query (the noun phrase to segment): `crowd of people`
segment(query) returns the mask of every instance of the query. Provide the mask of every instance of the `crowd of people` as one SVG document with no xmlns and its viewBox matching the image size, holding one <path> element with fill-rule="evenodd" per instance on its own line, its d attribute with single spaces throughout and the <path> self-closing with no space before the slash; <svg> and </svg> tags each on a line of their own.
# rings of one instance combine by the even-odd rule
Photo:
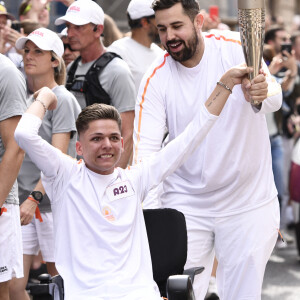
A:
<svg viewBox="0 0 300 300">
<path fill-rule="evenodd" d="M 300 30 L 288 32 L 283 23 L 273 18 L 267 20 L 262 66 L 259 74 L 252 81 L 248 79 L 253 69 L 246 65 L 239 34 L 221 22 L 220 18 L 201 10 L 197 0 L 131 0 L 126 11 L 129 29 L 126 33 L 121 32 L 112 18 L 104 13 L 99 4 L 91 0 L 60 0 L 67 8 L 66 13 L 50 24 L 50 0 L 23 0 L 18 11 L 18 19 L 7 11 L 4 2 L 0 2 L 0 294 L 0 300 L 30 300 L 26 287 L 30 270 L 36 260 L 43 260 L 51 277 L 60 273 L 64 281 L 65 299 L 114 299 L 149 300 L 162 298 L 153 279 L 151 259 L 142 210 L 146 208 L 171 208 L 181 211 L 186 219 L 188 239 L 187 268 L 205 266 L 204 272 L 195 278 L 193 288 L 197 300 L 204 299 L 260 299 L 265 267 L 275 246 L 281 248 L 295 239 L 300 257 L 300 198 L 294 197 L 297 188 L 291 179 L 290 166 L 300 160 L 300 85 Z M 66 27 L 57 33 L 47 28 L 55 24 Z M 295 230 L 295 237 L 290 237 L 285 229 L 289 226 Z M 293 211 L 293 216 L 287 217 L 288 211 Z"/>
</svg>

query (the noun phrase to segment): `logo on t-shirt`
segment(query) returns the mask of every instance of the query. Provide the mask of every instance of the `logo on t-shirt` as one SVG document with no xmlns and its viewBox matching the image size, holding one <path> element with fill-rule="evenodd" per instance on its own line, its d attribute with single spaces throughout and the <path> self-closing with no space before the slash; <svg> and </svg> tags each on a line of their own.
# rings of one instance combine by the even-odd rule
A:
<svg viewBox="0 0 300 300">
<path fill-rule="evenodd" d="M 0 267 L 0 274 L 4 274 L 3 273 L 8 271 L 8 270 L 7 266 L 2 266 L 4 267 Z"/>
<path fill-rule="evenodd" d="M 117 200 L 123 198 L 129 197 L 134 195 L 134 192 L 129 182 L 130 181 L 123 181 L 116 184 L 112 185 L 108 187 L 106 192 L 109 199 L 111 201 Z"/>
<path fill-rule="evenodd" d="M 111 222 L 115 221 L 115 218 L 112 212 L 110 207 L 106 206 L 102 208 L 102 213 L 105 219 Z"/>
</svg>

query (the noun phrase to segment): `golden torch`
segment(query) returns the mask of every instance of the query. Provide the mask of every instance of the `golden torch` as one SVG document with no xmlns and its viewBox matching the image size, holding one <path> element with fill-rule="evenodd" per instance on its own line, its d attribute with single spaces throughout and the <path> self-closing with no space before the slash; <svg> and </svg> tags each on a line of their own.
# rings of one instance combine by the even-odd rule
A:
<svg viewBox="0 0 300 300">
<path fill-rule="evenodd" d="M 258 75 L 260 70 L 261 66 L 263 51 L 264 38 L 265 34 L 265 0 L 238 0 L 238 14 L 240 33 L 243 51 L 247 65 L 253 67 L 254 71 L 248 75 L 250 80 L 251 80 Z"/>
</svg>

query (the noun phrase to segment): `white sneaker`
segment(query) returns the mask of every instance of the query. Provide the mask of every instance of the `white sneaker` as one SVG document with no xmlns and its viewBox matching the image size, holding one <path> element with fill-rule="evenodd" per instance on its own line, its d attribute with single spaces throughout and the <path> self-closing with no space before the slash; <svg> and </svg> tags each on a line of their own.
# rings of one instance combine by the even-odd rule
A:
<svg viewBox="0 0 300 300">
<path fill-rule="evenodd" d="M 218 300 L 220 299 L 218 295 L 217 287 L 216 282 L 216 278 L 212 276 L 210 278 L 208 290 L 206 295 L 205 300 Z"/>
<path fill-rule="evenodd" d="M 283 229 L 279 231 L 281 232 L 281 233 L 285 242 L 288 244 L 290 244 L 294 242 L 294 237 L 290 234 L 286 231 L 288 230 Z"/>
<path fill-rule="evenodd" d="M 275 248 L 278 249 L 282 249 L 287 248 L 287 243 L 282 241 L 281 238 L 279 238 L 276 243 Z"/>
</svg>

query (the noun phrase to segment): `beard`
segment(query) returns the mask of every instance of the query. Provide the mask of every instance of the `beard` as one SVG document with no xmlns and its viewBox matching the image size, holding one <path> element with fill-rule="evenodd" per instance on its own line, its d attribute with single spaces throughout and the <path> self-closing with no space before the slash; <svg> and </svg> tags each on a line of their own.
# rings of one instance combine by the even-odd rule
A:
<svg viewBox="0 0 300 300">
<path fill-rule="evenodd" d="M 160 44 L 161 44 L 160 38 L 158 32 L 157 28 L 154 25 L 148 33 L 148 37 L 150 38 L 151 42 L 159 45 Z"/>
<path fill-rule="evenodd" d="M 197 47 L 199 43 L 199 38 L 195 29 L 194 27 L 193 29 L 193 34 L 191 38 L 186 42 L 182 40 L 174 40 L 176 39 L 167 42 L 165 48 L 170 55 L 173 59 L 179 62 L 183 62 L 188 60 L 192 58 L 196 52 L 197 51 Z M 179 42 L 183 44 L 183 48 L 181 51 L 177 52 L 172 52 L 169 45 L 172 44 L 177 43 Z"/>
</svg>

